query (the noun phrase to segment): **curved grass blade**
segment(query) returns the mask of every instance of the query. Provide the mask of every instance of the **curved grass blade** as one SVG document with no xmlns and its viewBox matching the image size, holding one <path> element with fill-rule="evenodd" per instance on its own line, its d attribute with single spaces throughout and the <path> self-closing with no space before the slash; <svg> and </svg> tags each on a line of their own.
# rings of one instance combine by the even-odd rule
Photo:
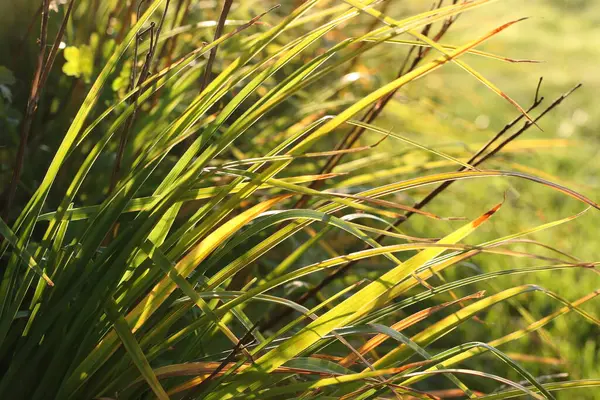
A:
<svg viewBox="0 0 600 400">
<path fill-rule="evenodd" d="M 426 75 L 467 52 L 469 50 L 505 29 L 511 26 L 515 22 L 512 22 L 501 26 L 481 37 L 458 48 L 447 55 L 415 69 L 369 94 L 348 108 L 318 129 L 301 145 L 295 146 L 293 155 L 299 152 L 304 148 L 309 146 L 323 136 L 329 133 L 350 119 L 359 112 L 372 104 L 382 97 L 416 79 Z"/>
<path fill-rule="evenodd" d="M 112 319 L 114 328 L 135 365 L 137 366 L 144 378 L 158 399 L 163 400 L 168 400 L 169 397 L 158 380 L 139 345 L 131 331 L 130 327 L 123 317 L 118 312 L 114 303 L 107 305 L 107 315 Z"/>
<path fill-rule="evenodd" d="M 388 336 L 407 346 L 417 354 L 418 354 L 426 360 L 431 360 L 431 355 L 423 348 L 400 332 L 396 330 L 381 324 L 368 324 L 381 334 Z M 478 397 L 461 381 L 454 375 L 450 373 L 451 374 L 444 375 L 458 387 L 464 394 L 470 398 L 474 398 Z"/>
<path fill-rule="evenodd" d="M 370 124 L 361 121 L 355 120 L 348 120 L 347 123 L 354 126 L 358 126 L 374 132 L 375 132 L 389 136 L 431 153 L 448 160 L 458 164 L 468 169 L 473 170 L 478 170 L 474 167 L 473 166 L 453 157 L 438 151 L 430 147 L 425 146 L 418 143 L 391 131 L 387 131 Z"/>
<path fill-rule="evenodd" d="M 26 249 L 21 247 L 18 240 L 17 236 L 13 233 L 9 226 L 0 217 L 0 235 L 4 237 L 7 242 L 13 247 L 14 253 L 22 260 L 37 274 L 50 286 L 54 286 L 54 284 L 50 278 L 46 274 L 38 264 L 30 253 Z"/>
<path fill-rule="evenodd" d="M 180 275 L 186 277 L 195 269 L 199 262 L 205 258 L 225 239 L 258 215 L 283 200 L 287 196 L 283 196 L 266 201 L 255 206 L 235 217 L 217 229 L 203 241 L 198 244 L 195 249 L 188 254 L 178 263 L 175 269 Z M 126 318 L 127 322 L 133 326 L 133 333 L 138 330 L 158 308 L 176 287 L 169 278 L 164 278 L 133 310 L 129 312 Z M 89 376 L 91 372 L 95 372 L 119 346 L 116 340 L 115 334 L 112 330 L 105 336 L 103 340 L 83 361 L 74 371 L 71 376 L 75 379 L 72 384 L 79 385 L 82 376 Z"/>
<path fill-rule="evenodd" d="M 571 305 L 564 307 L 533 323 L 522 329 L 520 329 L 502 337 L 489 342 L 488 345 L 496 348 L 504 344 L 520 338 L 546 325 L 560 316 L 561 316 L 573 310 L 572 306 L 578 307 L 586 302 L 595 298 L 600 295 L 600 290 L 596 290 L 571 303 Z M 444 367 L 458 363 L 476 355 L 480 354 L 488 350 L 487 348 L 481 348 L 477 347 L 463 352 L 444 361 L 439 364 Z M 403 382 L 403 384 L 409 384 L 415 382 L 420 379 L 412 378 Z"/>
<path fill-rule="evenodd" d="M 460 302 L 473 299 L 483 298 L 484 292 L 482 291 L 471 295 L 465 296 L 459 299 L 444 303 L 424 309 L 411 315 L 392 325 L 390 328 L 396 331 L 401 331 L 423 320 L 438 311 L 446 308 Z M 365 343 L 358 351 L 363 354 L 373 350 L 385 341 L 390 336 L 387 334 L 382 332 L 381 334 L 375 336 Z M 350 354 L 340 361 L 340 365 L 345 366 L 350 366 L 355 362 L 356 358 L 355 354 Z"/>
<path fill-rule="evenodd" d="M 446 56 L 453 59 L 454 62 L 476 78 L 495 93 L 505 99 L 519 110 L 529 121 L 537 126 L 533 120 L 528 114 L 525 109 L 478 72 L 460 60 L 454 58 L 452 52 L 448 52 L 445 48 L 428 37 L 415 30 L 408 30 L 409 33 L 433 48 L 439 51 Z M 391 26 L 398 27 L 400 23 L 391 18 L 374 9 L 370 9 L 363 7 L 357 0 L 344 0 L 345 2 Z M 523 18 L 521 19 L 510 22 L 509 25 L 522 21 L 527 18 Z"/>
<path fill-rule="evenodd" d="M 551 391 L 558 391 L 583 388 L 592 388 L 600 386 L 600 380 L 596 379 L 582 379 L 584 380 L 579 380 L 560 382 L 555 382 L 543 384 L 545 389 Z M 513 390 L 482 396 L 481 399 L 489 400 L 501 400 L 519 397 L 523 394 L 518 390 Z M 529 390 L 535 391 L 536 387 L 530 387 Z"/>
<path fill-rule="evenodd" d="M 178 200 L 183 202 L 206 199 L 216 196 L 223 188 L 218 186 L 209 187 L 189 190 Z M 62 219 L 68 219 L 74 221 L 91 218 L 100 211 L 101 205 L 96 205 L 69 209 L 65 212 Z M 150 196 L 132 199 L 127 205 L 123 211 L 123 213 L 142 211 L 146 210 L 158 200 L 160 196 Z M 281 178 L 280 181 L 292 184 L 298 184 L 310 182 L 316 180 L 329 179 L 336 174 L 326 174 L 324 175 L 310 175 L 287 178 Z M 55 211 L 42 214 L 38 217 L 38 221 L 44 221 L 51 220 L 59 211 Z M 242 182 L 228 191 L 233 194 L 238 192 L 245 186 Z M 276 187 L 268 182 L 260 186 L 259 189 L 268 189 Z"/>
<path fill-rule="evenodd" d="M 314 343 L 323 335 L 338 327 L 347 325 L 365 315 L 369 312 L 382 306 L 392 299 L 384 295 L 399 282 L 409 276 L 424 263 L 442 253 L 444 248 L 434 248 L 424 250 L 382 276 L 378 279 L 313 322 L 280 346 L 258 359 L 254 366 L 247 371 L 269 371 L 276 368 Z M 498 204 L 484 215 L 447 236 L 438 243 L 442 245 L 453 244 L 467 236 L 488 219 L 499 209 L 501 204 Z M 253 389 L 259 387 L 261 383 L 243 384 L 241 380 L 233 384 L 235 391 L 241 391 L 249 386 Z M 214 396 L 225 396 L 230 399 L 233 387 L 216 392 Z"/>
<path fill-rule="evenodd" d="M 529 59 L 517 59 L 498 55 L 491 53 L 473 49 L 468 52 L 468 54 L 471 54 L 507 62 L 512 63 L 541 63 L 544 61 Z M 389 39 L 384 42 L 389 43 L 396 44 L 412 46 L 425 47 L 432 47 L 429 45 L 421 41 L 393 39 Z M 459 46 L 447 44 L 438 44 L 446 50 L 454 50 Z M 375 39 L 365 39 L 365 41 L 371 42 Z"/>
</svg>

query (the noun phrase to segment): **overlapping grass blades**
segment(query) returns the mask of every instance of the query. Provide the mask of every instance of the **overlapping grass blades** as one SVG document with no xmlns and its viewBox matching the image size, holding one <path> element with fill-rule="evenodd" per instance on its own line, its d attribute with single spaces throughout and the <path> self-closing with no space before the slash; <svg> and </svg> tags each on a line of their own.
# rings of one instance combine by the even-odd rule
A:
<svg viewBox="0 0 600 400">
<path fill-rule="evenodd" d="M 96 34 L 94 40 L 120 39 L 108 55 L 95 54 L 102 63 L 78 108 L 65 110 L 62 138 L 31 197 L 10 226 L 0 219 L 2 274 L 0 290 L 0 398 L 209 398 L 367 398 L 391 394 L 425 395 L 439 383 L 431 377 L 442 374 L 465 396 L 475 397 L 470 378 L 475 375 L 489 389 L 488 378 L 517 389 L 486 395 L 498 399 L 525 394 L 535 398 L 551 398 L 554 390 L 600 385 L 597 380 L 543 383 L 499 348 L 573 311 L 587 323 L 599 325 L 598 317 L 580 306 L 599 295 L 597 291 L 572 302 L 537 285 L 519 285 L 484 294 L 476 285 L 499 278 L 577 268 L 590 275 L 597 263 L 577 260 L 551 245 L 522 252 L 507 248 L 517 239 L 571 222 L 584 212 L 477 245 L 462 243 L 501 208 L 502 203 L 456 229 L 436 224 L 463 216 L 437 214 L 405 204 L 399 195 L 438 183 L 512 178 L 551 189 L 599 210 L 597 202 L 563 185 L 523 172 L 479 169 L 467 161 L 471 155 L 464 149 L 447 151 L 361 119 L 363 113 L 390 94 L 454 62 L 510 102 L 533 123 L 533 117 L 459 57 L 471 53 L 506 62 L 513 60 L 475 49 L 517 22 L 508 22 L 463 45 L 442 45 L 428 33 L 431 27 L 491 2 L 487 0 L 455 2 L 399 20 L 385 14 L 376 0 L 334 2 L 311 0 L 276 7 L 240 3 L 222 36 L 208 43 L 193 36 L 202 24 L 189 20 L 199 14 L 186 0 L 141 2 L 139 13 L 123 2 L 75 2 L 73 30 L 95 5 L 106 12 L 99 18 L 112 25 L 121 16 L 124 24 Z M 433 347 L 487 309 L 537 291 L 565 306 L 543 317 L 532 318 L 524 329 L 512 329 L 503 338 Z M 442 53 L 440 57 L 417 59 L 413 68 L 391 81 L 346 87 L 347 66 L 372 50 L 393 43 L 430 48 Z M 488 272 L 434 286 L 430 281 L 476 255 L 501 256 L 514 260 L 542 260 L 550 265 Z M 341 175 L 373 163 L 370 157 L 392 141 L 433 158 L 413 168 L 386 166 L 340 179 Z M 331 145 L 340 130 L 356 126 L 388 139 L 382 143 L 341 149 Z M 526 379 L 526 385 L 496 374 L 468 369 L 456 364 L 487 351 L 495 355 L 507 375 Z M 333 269 L 358 262 L 367 265 L 335 280 L 334 290 L 321 290 L 305 304 L 294 293 L 316 285 Z M 149 58 L 132 69 L 147 68 L 148 78 L 120 92 L 108 90 L 118 74 L 143 54 Z M 393 225 L 407 213 L 426 219 L 440 239 L 402 230 Z M 125 166 L 112 186 L 105 178 L 120 160 L 117 137 L 131 134 L 123 153 Z M 331 171 L 318 171 L 322 159 L 342 154 L 354 160 Z M 462 171 L 419 174 L 423 169 L 461 167 Z M 205 86 L 200 83 L 208 66 L 219 72 Z M 301 315 L 277 319 L 281 307 Z M 219 51 L 212 68 L 205 56 L 218 47 Z M 137 45 L 146 31 L 159 36 Z M 300 197 L 309 199 L 307 207 L 293 208 Z M 417 38 L 418 42 L 397 38 L 406 32 Z M 373 17 L 385 23 L 381 28 L 370 24 Z M 164 49 L 153 57 L 156 42 Z M 550 257 L 537 249 L 556 250 Z M 318 180 L 324 187 L 309 186 Z M 68 79 L 58 73 L 52 79 Z"/>
</svg>

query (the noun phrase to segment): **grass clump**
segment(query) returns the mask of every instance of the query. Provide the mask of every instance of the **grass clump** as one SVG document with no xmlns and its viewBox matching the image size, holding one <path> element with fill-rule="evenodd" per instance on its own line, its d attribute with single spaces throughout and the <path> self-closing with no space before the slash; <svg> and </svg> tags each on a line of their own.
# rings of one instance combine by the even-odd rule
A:
<svg viewBox="0 0 600 400">
<path fill-rule="evenodd" d="M 543 129 L 543 118 L 570 96 L 579 85 L 544 103 L 540 80 L 531 105 L 522 106 L 466 60 L 465 55 L 512 63 L 537 62 L 483 51 L 479 47 L 523 20 L 506 21 L 462 43 L 444 41 L 459 15 L 464 18 L 490 0 L 438 2 L 431 9 L 403 15 L 392 4 L 366 0 L 287 2 L 281 5 L 225 0 L 215 12 L 185 0 L 42 2 L 33 22 L 41 21 L 40 43 L 26 96 L 15 87 L 17 80 L 9 67 L 1 69 L 8 142 L 0 151 L 12 167 L 3 169 L 3 218 L 0 223 L 2 275 L 0 289 L 0 398 L 133 398 L 434 398 L 456 396 L 506 399 L 517 396 L 554 399 L 554 392 L 596 387 L 600 381 L 533 374 L 520 361 L 542 358 L 535 354 L 510 354 L 510 344 L 535 333 L 551 349 L 556 340 L 546 327 L 569 312 L 594 329 L 600 322 L 584 305 L 600 294 L 597 290 L 568 299 L 537 284 L 504 285 L 507 277 L 555 274 L 576 269 L 594 278 L 597 265 L 528 238 L 600 209 L 593 200 L 551 178 L 508 168 L 510 155 L 540 147 L 543 140 L 517 141 L 526 131 Z M 509 104 L 515 114 L 501 131 L 485 139 L 456 141 L 456 131 L 439 120 L 426 122 L 439 128 L 434 142 L 389 125 L 401 114 L 412 125 L 426 107 L 407 113 L 402 93 L 419 80 L 453 65 L 488 89 L 494 101 Z M 580 203 L 580 213 L 485 240 L 481 235 L 504 203 L 515 199 L 486 198 L 487 207 L 456 215 L 451 208 L 435 213 L 424 208 L 437 197 L 449 196 L 448 186 L 497 181 L 527 182 Z M 511 306 L 520 322 L 507 325 L 501 337 L 489 337 L 483 320 L 494 308 Z M 479 270 L 475 274 L 456 274 L 475 259 L 510 260 L 510 268 Z M 551 308 L 542 318 L 532 314 L 525 303 L 531 296 L 542 297 Z M 390 49 L 397 51 L 385 73 L 378 73 L 377 61 Z M 488 355 L 490 369 L 470 363 Z M 474 341 L 460 340 L 462 330 L 477 337 Z"/>
</svg>

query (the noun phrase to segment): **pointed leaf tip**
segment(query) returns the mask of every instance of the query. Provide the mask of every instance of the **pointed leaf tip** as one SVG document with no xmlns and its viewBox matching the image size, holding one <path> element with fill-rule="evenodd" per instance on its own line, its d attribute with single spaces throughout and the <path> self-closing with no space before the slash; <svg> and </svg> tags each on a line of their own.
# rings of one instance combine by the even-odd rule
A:
<svg viewBox="0 0 600 400">
<path fill-rule="evenodd" d="M 492 215 L 496 213 L 504 203 L 504 201 L 501 202 L 496 205 L 491 209 L 478 218 L 472 222 L 473 228 L 477 227 L 489 219 Z"/>
<path fill-rule="evenodd" d="M 52 287 L 56 286 L 55 285 L 51 279 L 45 274 L 44 273 L 43 278 L 48 285 L 48 286 Z"/>
</svg>

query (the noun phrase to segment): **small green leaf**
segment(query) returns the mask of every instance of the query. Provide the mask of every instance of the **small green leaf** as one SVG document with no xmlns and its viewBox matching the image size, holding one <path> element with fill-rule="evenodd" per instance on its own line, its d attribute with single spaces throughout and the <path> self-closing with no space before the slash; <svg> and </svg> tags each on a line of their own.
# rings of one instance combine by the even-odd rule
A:
<svg viewBox="0 0 600 400">
<path fill-rule="evenodd" d="M 71 46 L 64 49 L 64 55 L 66 62 L 63 66 L 63 71 L 66 75 L 79 78 L 83 77 L 86 82 L 89 82 L 93 72 L 93 53 L 90 46 L 84 45 L 80 47 Z"/>
<path fill-rule="evenodd" d="M 16 81 L 13 72 L 4 66 L 0 65 L 0 85 L 13 85 Z"/>
</svg>

